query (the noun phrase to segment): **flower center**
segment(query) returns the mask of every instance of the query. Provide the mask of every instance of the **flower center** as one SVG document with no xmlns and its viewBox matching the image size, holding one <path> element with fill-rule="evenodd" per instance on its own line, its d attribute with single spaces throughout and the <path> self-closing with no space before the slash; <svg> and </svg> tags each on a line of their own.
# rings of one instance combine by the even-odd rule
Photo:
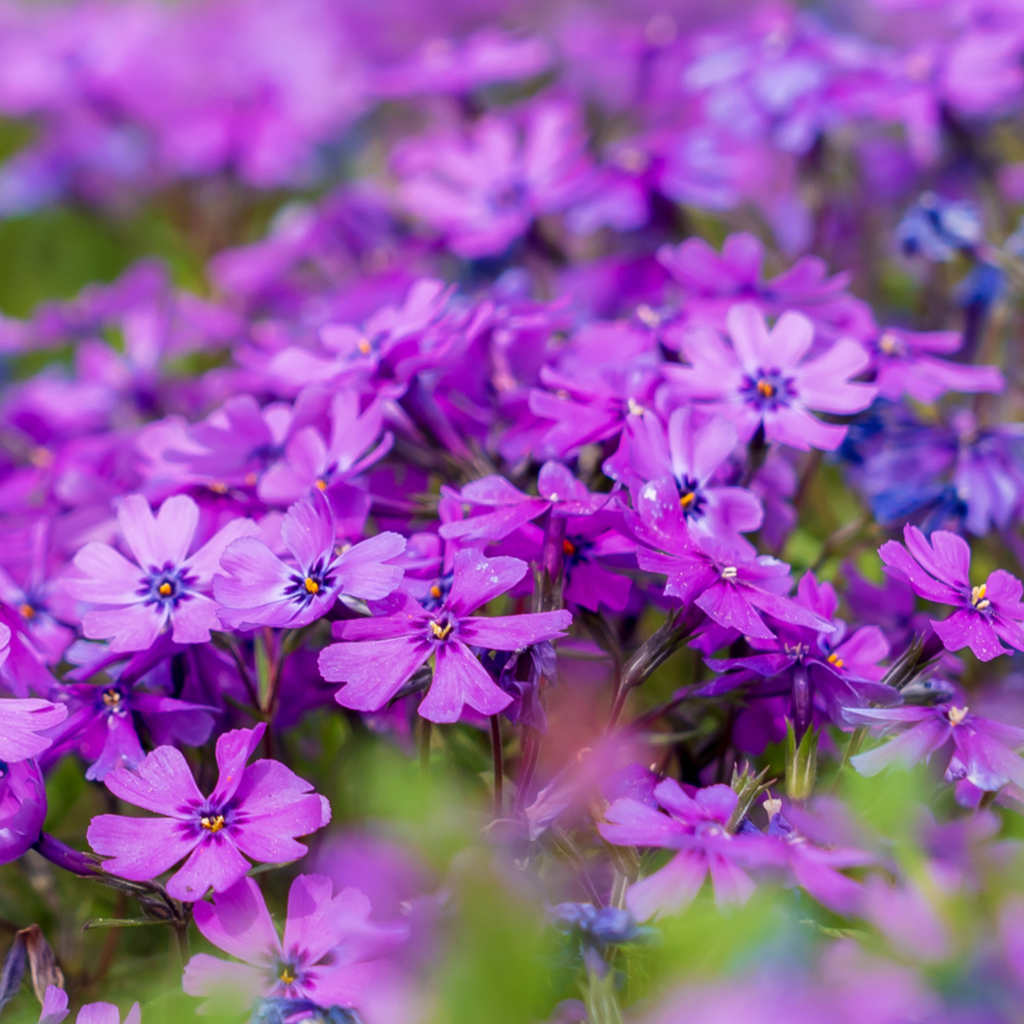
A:
<svg viewBox="0 0 1024 1024">
<path fill-rule="evenodd" d="M 627 401 L 627 407 L 630 415 L 638 416 L 642 415 L 646 411 L 645 406 L 638 402 L 633 397 L 629 397 Z"/>
<path fill-rule="evenodd" d="M 142 580 L 137 594 L 143 598 L 146 604 L 156 604 L 168 609 L 176 607 L 181 600 L 188 596 L 189 585 L 194 581 L 192 577 L 187 576 L 184 570 L 175 567 L 170 563 L 166 563 L 161 567 L 150 567 L 148 576 Z"/>
<path fill-rule="evenodd" d="M 744 376 L 740 386 L 740 391 L 748 403 L 763 411 L 772 411 L 790 404 L 796 393 L 791 378 L 784 377 L 779 369 L 775 368 L 764 369 L 759 367 L 755 373 Z"/>
<path fill-rule="evenodd" d="M 576 551 L 576 547 L 570 539 L 563 539 L 562 546 L 564 555 L 571 557 Z"/>
<path fill-rule="evenodd" d="M 303 608 L 307 607 L 318 595 L 329 590 L 334 581 L 331 555 L 323 555 L 305 570 L 291 575 L 285 587 L 285 595 Z"/>
<path fill-rule="evenodd" d="M 706 499 L 701 490 L 700 481 L 691 476 L 685 475 L 679 481 L 679 503 L 686 520 L 703 518 L 706 503 Z"/>
<path fill-rule="evenodd" d="M 991 602 L 986 596 L 987 588 L 987 584 L 980 584 L 982 585 L 973 586 L 971 590 L 971 604 L 977 611 L 983 611 L 987 609 L 991 606 Z"/>
<path fill-rule="evenodd" d="M 960 707 L 951 706 L 946 714 L 951 725 L 956 726 L 962 723 L 968 712 L 968 706 Z"/>
<path fill-rule="evenodd" d="M 27 620 L 30 620 L 36 616 L 36 610 L 31 603 L 25 602 L 20 604 L 18 610 L 22 617 Z"/>
<path fill-rule="evenodd" d="M 283 965 L 278 976 L 279 980 L 286 985 L 290 985 L 295 982 L 296 976 L 294 972 L 294 968 L 290 965 Z"/>
<path fill-rule="evenodd" d="M 447 621 L 442 623 L 435 620 L 431 620 L 429 625 L 432 633 L 435 638 L 440 641 L 445 641 L 452 631 L 453 625 L 451 621 Z"/>
<path fill-rule="evenodd" d="M 880 351 L 886 355 L 893 356 L 901 352 L 902 346 L 899 339 L 892 332 L 885 332 L 880 337 L 877 344 Z"/>
<path fill-rule="evenodd" d="M 738 568 L 735 566 L 726 566 L 722 568 L 720 575 L 723 580 L 735 580 L 738 576 Z"/>
<path fill-rule="evenodd" d="M 107 708 L 116 709 L 121 705 L 121 693 L 116 689 L 112 687 L 103 691 L 102 696 L 103 703 Z"/>
<path fill-rule="evenodd" d="M 215 834 L 224 828 L 225 824 L 225 818 L 221 813 L 214 815 L 204 815 L 200 820 L 201 828 Z"/>
<path fill-rule="evenodd" d="M 833 652 L 828 655 L 826 661 L 837 669 L 843 669 L 845 664 L 843 659 L 835 652 Z"/>
</svg>

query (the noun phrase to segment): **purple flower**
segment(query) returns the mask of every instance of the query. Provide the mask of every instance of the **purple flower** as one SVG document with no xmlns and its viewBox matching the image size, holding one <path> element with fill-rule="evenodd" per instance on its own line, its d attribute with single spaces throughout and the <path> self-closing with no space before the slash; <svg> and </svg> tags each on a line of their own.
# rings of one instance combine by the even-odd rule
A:
<svg viewBox="0 0 1024 1024">
<path fill-rule="evenodd" d="M 75 555 L 74 564 L 81 575 L 66 582 L 72 595 L 94 606 L 83 615 L 83 630 L 92 639 L 110 639 L 112 651 L 145 650 L 167 629 L 177 644 L 206 643 L 212 630 L 220 627 L 216 606 L 207 592 L 223 551 L 233 540 L 257 529 L 249 520 L 233 520 L 190 555 L 199 521 L 199 508 L 191 498 L 180 494 L 166 499 L 154 517 L 145 498 L 137 494 L 124 498 L 116 509 L 121 532 L 134 561 L 130 561 L 111 546 L 91 541 Z"/>
<path fill-rule="evenodd" d="M 0 762 L 19 762 L 36 756 L 51 746 L 53 739 L 45 733 L 60 725 L 67 716 L 67 709 L 61 705 L 38 699 L 0 699 Z"/>
<path fill-rule="evenodd" d="M 578 195 L 590 169 L 583 126 L 575 108 L 564 102 L 541 101 L 529 108 L 520 125 L 509 116 L 487 114 L 460 135 L 445 135 L 409 140 L 396 151 L 395 164 L 402 181 L 400 195 L 403 206 L 445 235 L 452 250 L 465 259 L 501 252 L 525 232 L 535 216 L 561 211 Z"/>
<path fill-rule="evenodd" d="M 278 761 L 260 760 L 245 766 L 267 729 L 263 723 L 252 729 L 238 729 L 222 734 L 215 745 L 219 779 L 210 796 L 201 794 L 184 757 L 175 747 L 161 746 L 149 754 L 136 769 L 119 767 L 106 775 L 105 784 L 116 797 L 161 815 L 153 819 L 104 814 L 93 819 L 86 835 L 95 852 L 110 858 L 104 865 L 105 870 L 131 880 L 144 881 L 155 878 L 185 858 L 185 863 L 166 883 L 167 892 L 176 899 L 197 901 L 212 887 L 215 892 L 223 892 L 246 874 L 252 860 L 269 863 L 284 863 L 301 857 L 307 850 L 295 837 L 316 831 L 330 821 L 330 807 L 325 797 L 311 792 L 312 786 Z"/>
<path fill-rule="evenodd" d="M 326 497 L 317 493 L 292 505 L 280 524 L 280 539 L 289 557 L 284 561 L 262 539 L 246 536 L 233 542 L 221 555 L 221 573 L 214 578 L 214 594 L 221 608 L 220 617 L 227 625 L 248 628 L 259 625 L 299 628 L 328 613 L 341 594 L 369 601 L 384 598 L 398 586 L 404 570 L 391 562 L 405 550 L 405 539 L 399 534 L 388 532 L 343 548 L 338 547 L 333 515 Z"/>
<path fill-rule="evenodd" d="M 727 785 L 711 785 L 690 796 L 674 779 L 665 779 L 654 789 L 654 797 L 667 814 L 629 797 L 617 799 L 605 810 L 605 821 L 599 825 L 599 833 L 609 842 L 619 845 L 665 848 L 677 851 L 671 861 L 653 874 L 632 885 L 627 894 L 627 907 L 641 921 L 660 911 L 672 912 L 691 903 L 709 872 L 718 903 L 746 901 L 755 886 L 744 867 L 779 864 L 785 860 L 785 849 L 768 837 L 730 831 L 728 827 L 737 803 L 737 794 Z"/>
<path fill-rule="evenodd" d="M 10 763 L 0 761 L 0 864 L 15 860 L 33 846 L 39 837 L 47 810 L 46 789 L 40 770 L 34 760 L 28 759 Z"/>
<path fill-rule="evenodd" d="M 676 282 L 683 286 L 688 301 L 683 304 L 684 323 L 691 308 L 705 321 L 710 315 L 716 322 L 724 323 L 729 308 L 738 301 L 754 302 L 765 316 L 778 316 L 789 309 L 802 313 L 830 337 L 842 333 L 858 335 L 861 325 L 870 325 L 871 315 L 866 304 L 848 294 L 849 273 L 841 273 L 830 277 L 824 263 L 816 257 L 806 255 L 777 277 L 766 280 L 763 273 L 764 244 L 752 234 L 740 233 L 727 237 L 719 254 L 702 238 L 691 238 L 676 246 L 662 246 L 656 257 Z"/>
<path fill-rule="evenodd" d="M 737 446 L 737 432 L 730 422 L 720 417 L 704 418 L 696 408 L 689 406 L 674 410 L 669 417 L 667 428 L 650 412 L 630 420 L 626 427 L 624 444 L 615 457 L 606 462 L 605 470 L 623 478 L 635 493 L 645 485 L 653 484 L 661 494 L 674 487 L 678 500 L 659 506 L 681 526 L 719 536 L 729 536 L 758 529 L 762 523 L 763 511 L 760 501 L 746 488 L 724 485 L 717 478 L 718 472 Z"/>
<path fill-rule="evenodd" d="M 260 996 L 312 1000 L 321 1005 L 350 1007 L 361 1004 L 368 988 L 378 982 L 379 969 L 374 959 L 406 936 L 405 928 L 376 925 L 370 921 L 370 900 L 358 889 L 347 888 L 335 895 L 331 879 L 318 875 L 299 875 L 291 884 L 283 937 L 279 937 L 259 887 L 252 878 L 244 878 L 214 897 L 213 903 L 199 902 L 192 909 L 197 927 L 209 942 L 240 960 L 241 964 L 205 954 L 194 955 L 185 967 L 183 989 L 191 995 L 213 995 L 228 985 L 251 998 Z"/>
<path fill-rule="evenodd" d="M 25 615 L 0 603 L 0 680 L 8 691 L 20 698 L 30 692 L 48 694 L 57 682 L 47 668 L 28 631 Z"/>
<path fill-rule="evenodd" d="M 539 377 L 548 390 L 534 389 L 529 394 L 529 412 L 540 421 L 548 421 L 540 446 L 542 454 L 561 458 L 574 453 L 585 444 L 602 442 L 619 435 L 631 418 L 641 416 L 654 400 L 656 390 L 662 383 L 661 361 L 649 333 L 625 323 L 590 323 L 574 338 L 571 346 L 562 354 L 556 366 L 544 366 Z"/>
<path fill-rule="evenodd" d="M 116 680 L 103 684 L 78 683 L 66 685 L 58 696 L 69 713 L 65 722 L 54 730 L 53 739 L 57 753 L 75 748 L 89 764 L 85 774 L 86 779 L 103 780 L 110 771 L 119 766 L 136 767 L 145 756 L 138 734 L 140 724 L 156 736 L 192 745 L 203 744 L 210 734 L 216 708 L 138 689 L 130 682 Z"/>
<path fill-rule="evenodd" d="M 933 707 L 851 708 L 846 711 L 846 719 L 853 724 L 879 728 L 885 733 L 903 727 L 897 737 L 874 749 L 854 756 L 850 761 L 858 771 L 867 776 L 872 776 L 894 761 L 911 765 L 928 760 L 933 753 L 951 744 L 953 749 L 944 776 L 950 782 L 965 780 L 981 790 L 996 791 L 1008 783 L 1024 788 L 1024 760 L 1016 753 L 1024 744 L 1024 730 L 971 713 L 966 705 L 944 703 Z"/>
<path fill-rule="evenodd" d="M 61 1024 L 68 1015 L 68 997 L 65 991 L 50 984 L 46 990 L 38 1024 Z M 105 1002 L 96 1002 L 83 1005 L 76 1018 L 76 1024 L 122 1024 L 120 1012 L 116 1005 Z M 141 1024 L 141 1008 L 137 1001 L 132 1006 L 125 1018 L 123 1024 Z"/>
<path fill-rule="evenodd" d="M 849 914 L 857 908 L 862 898 L 863 892 L 861 884 L 840 873 L 842 868 L 866 866 L 876 859 L 869 853 L 850 847 L 834 845 L 813 835 L 805 834 L 791 819 L 790 815 L 796 817 L 801 825 L 808 824 L 816 833 L 821 831 L 818 821 L 801 808 L 790 808 L 784 813 L 781 799 L 770 798 L 763 801 L 763 807 L 769 818 L 768 835 L 777 837 L 785 843 L 790 869 L 796 882 L 818 901 L 835 912 Z"/>
<path fill-rule="evenodd" d="M 983 662 L 1008 652 L 1002 642 L 1024 652 L 1024 605 L 1021 601 L 1022 587 L 1021 581 L 1003 569 L 994 570 L 983 583 L 972 585 L 970 581 L 970 548 L 960 536 L 947 531 L 935 531 L 929 539 L 916 527 L 908 525 L 903 528 L 906 547 L 895 541 L 888 541 L 878 550 L 887 572 L 908 583 L 918 595 L 936 603 L 951 605 L 960 609 L 945 620 L 929 620 L 947 650 L 954 651 L 967 647 Z"/>
<path fill-rule="evenodd" d="M 1006 384 L 1002 374 L 995 366 L 975 366 L 937 358 L 936 353 L 949 354 L 957 352 L 964 342 L 960 332 L 946 331 L 919 332 L 888 327 L 880 332 L 871 345 L 875 370 L 875 382 L 880 397 L 895 400 L 905 394 L 919 402 L 932 403 L 950 391 L 969 393 L 1002 391 Z"/>
<path fill-rule="evenodd" d="M 526 573 L 527 563 L 509 556 L 487 559 L 475 550 L 462 550 L 455 555 L 451 587 L 446 596 L 439 595 L 427 608 L 408 598 L 400 612 L 386 616 L 338 623 L 334 630 L 344 642 L 331 645 L 320 653 L 319 666 L 325 680 L 345 682 L 335 697 L 342 706 L 367 711 L 380 710 L 401 688 L 417 669 L 433 655 L 435 661 L 432 685 L 419 707 L 419 714 L 434 722 L 457 722 L 465 705 L 484 715 L 496 714 L 508 706 L 512 698 L 499 688 L 470 648 L 516 651 L 561 635 L 571 622 L 571 614 L 565 610 L 508 616 L 470 616 L 470 612 L 512 588 Z"/>
<path fill-rule="evenodd" d="M 837 449 L 846 433 L 846 427 L 821 423 L 809 410 L 848 414 L 866 409 L 875 395 L 874 386 L 849 381 L 868 366 L 871 358 L 858 342 L 843 338 L 817 357 L 805 360 L 814 338 L 813 324 L 800 313 L 784 312 L 770 332 L 756 306 L 745 303 L 731 307 L 726 319 L 730 344 L 725 344 L 717 332 L 696 327 L 682 336 L 681 350 L 691 365 L 666 367 L 665 373 L 672 386 L 683 398 L 705 400 L 737 426 L 742 440 L 749 440 L 761 426 L 767 439 L 803 450 L 810 448 Z"/>
<path fill-rule="evenodd" d="M 519 490 L 502 476 L 489 476 L 469 483 L 458 493 L 458 501 L 471 506 L 482 506 L 490 511 L 478 512 L 441 526 L 438 533 L 446 540 L 456 540 L 463 545 L 503 539 L 520 527 L 550 510 L 554 515 L 584 517 L 606 508 L 615 500 L 608 495 L 591 493 L 561 462 L 547 461 L 538 473 L 538 497 L 533 497 Z"/>
<path fill-rule="evenodd" d="M 295 431 L 285 445 L 283 457 L 267 469 L 260 482 L 259 493 L 264 501 L 275 504 L 288 504 L 306 496 L 311 488 L 327 491 L 347 484 L 363 470 L 381 458 L 393 442 L 390 434 L 382 434 L 382 414 L 380 405 L 376 403 L 364 410 L 360 410 L 360 400 L 358 392 L 347 390 L 336 394 L 331 404 L 330 435 L 326 441 L 317 426 L 306 426 Z"/>
<path fill-rule="evenodd" d="M 889 644 L 879 626 L 868 625 L 848 633 L 846 624 L 835 620 L 839 598 L 830 583 L 820 583 L 809 572 L 799 581 L 797 595 L 801 605 L 830 624 L 824 631 L 785 622 L 779 627 L 775 641 L 756 641 L 757 652 L 752 655 L 709 660 L 708 664 L 716 671 L 728 673 L 699 688 L 699 694 L 714 697 L 745 684 L 752 684 L 752 692 L 759 697 L 789 696 L 790 715 L 800 736 L 816 716 L 824 716 L 837 724 L 842 724 L 844 707 L 870 703 L 889 704 L 898 701 L 898 691 L 880 682 L 885 670 L 879 663 L 889 652 Z"/>
<path fill-rule="evenodd" d="M 651 483 L 642 488 L 639 497 L 636 530 L 637 538 L 659 550 L 641 546 L 636 557 L 641 569 L 667 576 L 665 594 L 697 607 L 715 623 L 726 630 L 737 630 L 746 637 L 769 640 L 776 636 L 761 616 L 827 633 L 834 628 L 826 619 L 786 596 L 792 585 L 789 565 L 768 555 L 757 556 L 745 541 L 735 542 L 704 534 L 693 537 L 678 524 L 676 487 Z"/>
</svg>

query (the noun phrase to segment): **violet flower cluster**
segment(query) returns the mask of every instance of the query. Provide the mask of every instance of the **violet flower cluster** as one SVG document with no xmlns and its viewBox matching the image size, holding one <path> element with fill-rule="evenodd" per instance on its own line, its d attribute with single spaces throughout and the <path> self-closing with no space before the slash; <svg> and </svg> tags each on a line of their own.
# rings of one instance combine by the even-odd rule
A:
<svg viewBox="0 0 1024 1024">
<path fill-rule="evenodd" d="M 189 1017 L 268 1023 L 812 1021 L 1013 1024 L 1024 998 L 1024 385 L 1019 366 L 1024 280 L 1024 9 L 1018 0 L 550 4 L 345 2 L 154 4 L 136 0 L 41 5 L 0 2 L 0 244 L 12 268 L 0 296 L 0 921 L 11 940 L 0 973 L 0 1009 L 40 1023 L 127 1024 Z"/>
</svg>

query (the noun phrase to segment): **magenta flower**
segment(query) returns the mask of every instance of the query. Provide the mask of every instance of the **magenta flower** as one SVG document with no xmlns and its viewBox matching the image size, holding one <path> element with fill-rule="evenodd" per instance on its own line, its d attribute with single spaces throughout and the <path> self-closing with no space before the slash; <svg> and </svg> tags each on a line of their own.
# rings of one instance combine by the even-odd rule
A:
<svg viewBox="0 0 1024 1024">
<path fill-rule="evenodd" d="M 627 894 L 627 907 L 639 919 L 645 919 L 660 911 L 670 912 L 688 906 L 710 872 L 717 903 L 745 902 L 755 887 L 744 867 L 778 865 L 787 858 L 783 847 L 770 838 L 758 834 L 734 833 L 727 828 L 737 803 L 737 794 L 727 785 L 711 785 L 689 796 L 675 779 L 663 779 L 655 788 L 654 797 L 667 814 L 632 798 L 618 798 L 608 807 L 598 832 L 612 844 L 673 849 L 678 851 L 670 862 L 651 875 L 633 884 Z"/>
<path fill-rule="evenodd" d="M 330 436 L 326 440 L 316 426 L 305 426 L 295 431 L 284 446 L 283 457 L 268 468 L 260 481 L 259 494 L 264 501 L 274 504 L 289 504 L 307 495 L 313 487 L 322 491 L 342 487 L 384 455 L 390 447 L 393 438 L 388 433 L 382 434 L 383 419 L 380 404 L 376 403 L 364 410 L 360 410 L 360 398 L 358 392 L 346 390 L 338 393 L 331 403 Z"/>
<path fill-rule="evenodd" d="M 105 684 L 75 683 L 64 686 L 59 697 L 68 714 L 67 720 L 52 732 L 57 754 L 75 748 L 89 764 L 85 774 L 86 779 L 103 780 L 110 771 L 119 766 L 134 767 L 145 757 L 138 730 L 141 724 L 157 742 L 177 742 L 193 745 L 204 743 L 211 733 L 216 708 L 138 689 L 131 683 L 117 680 Z"/>
<path fill-rule="evenodd" d="M 652 412 L 631 420 L 625 430 L 625 443 L 615 457 L 606 462 L 604 470 L 620 477 L 636 492 L 645 484 L 653 483 L 662 492 L 675 491 L 675 499 L 661 506 L 679 525 L 721 536 L 729 536 L 758 529 L 764 517 L 760 501 L 746 488 L 723 485 L 717 474 L 738 444 L 737 432 L 731 423 L 720 417 L 703 417 L 692 405 L 672 411 L 666 427 Z"/>
<path fill-rule="evenodd" d="M 49 985 L 45 992 L 38 1024 L 61 1024 L 69 1014 L 67 992 L 53 985 Z M 96 1002 L 82 1006 L 76 1018 L 76 1024 L 121 1024 L 121 1016 L 117 1005 L 104 1002 Z M 125 1017 L 123 1024 L 141 1024 L 141 1013 L 140 1004 L 135 1002 Z"/>
<path fill-rule="evenodd" d="M 938 358 L 939 354 L 953 354 L 963 345 L 963 334 L 955 331 L 935 331 L 923 332 L 889 328 L 879 332 L 872 344 L 876 386 L 880 397 L 895 400 L 906 394 L 920 402 L 934 402 L 950 391 L 972 393 L 1001 391 L 1006 384 L 1002 374 L 996 366 L 976 366 Z"/>
<path fill-rule="evenodd" d="M 467 705 L 482 714 L 493 715 L 506 708 L 513 698 L 497 686 L 471 649 L 514 651 L 560 636 L 571 622 L 571 614 L 565 610 L 508 616 L 470 616 L 470 612 L 512 588 L 526 574 L 527 563 L 512 557 L 485 558 L 476 550 L 463 550 L 455 555 L 451 588 L 446 596 L 435 599 L 426 607 L 408 599 L 401 611 L 388 616 L 338 623 L 334 629 L 343 642 L 331 645 L 320 653 L 319 666 L 325 680 L 345 682 L 335 699 L 345 707 L 367 711 L 380 710 L 402 687 L 419 667 L 433 655 L 435 662 L 432 685 L 419 707 L 420 715 L 434 722 L 456 722 Z"/>
<path fill-rule="evenodd" d="M 562 517 L 590 515 L 611 505 L 615 500 L 608 495 L 591 493 L 561 462 L 547 461 L 538 473 L 538 496 L 534 497 L 519 490 L 503 477 L 495 475 L 473 481 L 462 488 L 458 495 L 460 502 L 483 509 L 458 520 L 444 523 L 438 531 L 445 540 L 458 540 L 461 544 L 500 540 L 547 511 Z"/>
<path fill-rule="evenodd" d="M 38 1024 L 61 1024 L 69 1014 L 67 992 L 50 984 L 45 992 Z M 76 1018 L 76 1024 L 121 1024 L 121 1016 L 117 1005 L 104 1002 L 96 1002 L 82 1006 Z M 140 1004 L 135 1002 L 125 1017 L 123 1024 L 141 1024 L 141 1013 Z"/>
<path fill-rule="evenodd" d="M 0 762 L 18 762 L 38 755 L 51 746 L 52 738 L 44 733 L 57 727 L 67 717 L 67 709 L 62 705 L 39 699 L 0 699 Z"/>
<path fill-rule="evenodd" d="M 86 835 L 94 851 L 107 858 L 104 869 L 132 881 L 152 880 L 185 858 L 185 864 L 167 881 L 166 891 L 177 900 L 197 901 L 212 887 L 215 892 L 223 892 L 246 874 L 252 861 L 281 864 L 301 857 L 307 849 L 294 838 L 318 830 L 330 821 L 330 807 L 325 797 L 311 792 L 312 786 L 278 761 L 262 760 L 246 765 L 267 727 L 262 723 L 254 728 L 228 731 L 219 737 L 215 749 L 220 778 L 210 796 L 201 794 L 184 757 L 175 747 L 161 746 L 150 753 L 135 770 L 119 766 L 103 780 L 112 793 L 121 799 L 161 816 L 152 819 L 106 814 L 93 818 Z"/>
<path fill-rule="evenodd" d="M 370 921 L 371 905 L 365 893 L 349 887 L 334 895 L 331 879 L 318 875 L 299 875 L 291 884 L 283 937 L 279 937 L 258 886 L 252 878 L 244 878 L 214 897 L 213 903 L 196 903 L 193 912 L 196 925 L 207 940 L 244 963 L 236 963 L 206 954 L 193 956 L 184 969 L 183 988 L 189 995 L 210 996 L 229 986 L 251 998 L 266 997 L 313 1000 L 321 1005 L 349 1007 L 360 1004 L 368 988 L 377 980 L 378 966 L 374 962 L 383 951 L 406 938 L 406 928 L 377 925 Z"/>
<path fill-rule="evenodd" d="M 21 698 L 31 692 L 46 694 L 56 685 L 56 681 L 44 662 L 43 658 L 27 628 L 26 616 L 0 603 L 0 683 L 9 692 Z"/>
<path fill-rule="evenodd" d="M 221 556 L 221 573 L 214 578 L 214 593 L 221 608 L 220 617 L 227 625 L 246 627 L 261 625 L 296 628 L 307 624 L 327 613 L 341 594 L 372 601 L 389 595 L 401 581 L 403 569 L 391 562 L 405 550 L 405 539 L 397 533 L 387 532 L 344 548 L 338 547 L 333 516 L 327 499 L 317 493 L 291 506 L 281 523 L 281 541 L 289 557 L 283 560 L 262 539 L 247 536 L 234 541 Z"/>
<path fill-rule="evenodd" d="M 810 609 L 786 596 L 792 586 L 789 565 L 771 556 L 757 556 L 750 545 L 741 539 L 737 542 L 703 534 L 691 537 L 679 519 L 674 486 L 664 482 L 644 485 L 638 498 L 636 531 L 638 539 L 660 550 L 640 546 L 636 558 L 641 569 L 666 576 L 665 594 L 697 607 L 711 620 L 724 629 L 739 631 L 748 638 L 773 639 L 775 635 L 763 617 L 829 634 L 834 628 L 833 624 Z"/>
<path fill-rule="evenodd" d="M 93 541 L 81 549 L 73 560 L 81 576 L 66 581 L 71 594 L 94 606 L 82 616 L 84 635 L 94 639 L 109 639 L 112 652 L 144 650 L 165 630 L 171 631 L 174 642 L 184 644 L 208 642 L 211 630 L 220 628 L 216 606 L 207 592 L 223 551 L 236 538 L 255 531 L 255 524 L 240 518 L 229 523 L 190 555 L 199 521 L 199 508 L 191 498 L 180 494 L 165 500 L 155 518 L 145 498 L 137 494 L 124 498 L 118 505 L 117 514 L 123 538 L 135 561 L 131 562 L 109 545 Z"/>
<path fill-rule="evenodd" d="M 407 140 L 395 153 L 395 167 L 401 179 L 400 198 L 403 206 L 445 236 L 451 249 L 462 257 L 473 258 L 501 252 L 526 231 L 534 217 L 563 210 L 579 194 L 590 168 L 580 116 L 571 105 L 561 102 L 539 101 L 529 108 L 521 124 L 510 117 L 489 113 L 459 135 L 443 134 Z"/>
<path fill-rule="evenodd" d="M 851 724 L 875 727 L 887 732 L 904 727 L 897 737 L 874 749 L 854 756 L 850 761 L 862 775 L 872 776 L 896 761 L 911 765 L 928 760 L 932 754 L 952 744 L 952 751 L 944 776 L 950 782 L 965 780 L 982 790 L 995 791 L 1010 783 L 1024 788 L 1024 759 L 1016 752 L 1024 746 L 1024 730 L 971 713 L 966 705 L 944 704 L 929 707 L 909 706 L 890 708 L 848 708 L 844 715 Z"/>
<path fill-rule="evenodd" d="M 697 328 L 684 334 L 680 348 L 691 365 L 666 367 L 665 375 L 680 396 L 708 401 L 738 428 L 742 440 L 749 440 L 761 426 L 767 439 L 804 450 L 811 448 L 837 449 L 847 430 L 842 426 L 822 423 L 810 410 L 849 415 L 867 408 L 877 392 L 873 386 L 849 380 L 867 368 L 871 359 L 861 344 L 849 339 L 840 340 L 815 358 L 805 360 L 814 339 L 813 323 L 800 313 L 786 311 L 769 331 L 757 306 L 747 303 L 732 306 L 727 315 L 728 345 L 717 332 Z"/>
<path fill-rule="evenodd" d="M 970 584 L 970 548 L 960 536 L 947 531 L 934 531 L 929 539 L 916 527 L 908 524 L 904 528 L 905 547 L 895 541 L 888 541 L 878 550 L 887 572 L 909 584 L 918 595 L 936 603 L 951 605 L 960 609 L 945 620 L 929 620 L 947 650 L 956 651 L 968 646 L 979 660 L 988 661 L 1008 651 L 1002 642 L 1024 652 L 1024 605 L 1021 601 L 1022 585 L 1020 580 L 1004 570 L 994 570 L 982 584 Z"/>
<path fill-rule="evenodd" d="M 7 863 L 20 857 L 33 846 L 39 837 L 47 812 L 46 788 L 39 768 L 34 760 L 26 759 L 10 763 L 0 761 L 0 864 Z"/>
<path fill-rule="evenodd" d="M 105 1002 L 94 1002 L 82 1006 L 75 1019 L 75 1024 L 122 1024 L 121 1015 L 117 1005 Z M 46 992 L 40 1018 L 39 1024 L 61 1024 L 69 1014 L 67 993 L 50 985 Z M 123 1024 L 142 1024 L 140 1003 L 135 1002 L 124 1018 Z"/>
</svg>

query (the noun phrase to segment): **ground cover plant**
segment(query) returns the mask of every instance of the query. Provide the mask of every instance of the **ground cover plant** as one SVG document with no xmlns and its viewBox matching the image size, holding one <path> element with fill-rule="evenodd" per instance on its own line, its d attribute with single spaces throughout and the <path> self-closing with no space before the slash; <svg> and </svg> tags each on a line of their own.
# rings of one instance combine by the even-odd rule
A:
<svg viewBox="0 0 1024 1024">
<path fill-rule="evenodd" d="M 327 0 L 5 2 L 0 20 L 0 1016 L 6 1021 L 150 1024 L 196 1019 L 257 1024 L 711 1024 L 715 1022 L 998 1024 L 1024 1021 L 1024 380 L 1021 369 L 1024 260 L 1024 5 L 1018 0 L 840 0 L 826 3 Z"/>
</svg>

